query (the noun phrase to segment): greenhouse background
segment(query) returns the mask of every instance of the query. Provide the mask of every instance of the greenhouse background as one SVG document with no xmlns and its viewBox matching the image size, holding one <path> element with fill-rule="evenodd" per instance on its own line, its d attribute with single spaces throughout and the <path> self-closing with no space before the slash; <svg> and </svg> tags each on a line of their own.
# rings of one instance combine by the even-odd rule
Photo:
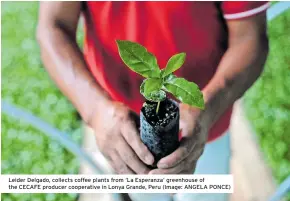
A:
<svg viewBox="0 0 290 201">
<path fill-rule="evenodd" d="M 1 2 L 2 30 L 2 58 L 1 62 L 2 82 L 2 100 L 18 106 L 40 118 L 44 121 L 63 132 L 68 133 L 73 141 L 80 145 L 82 140 L 81 127 L 81 120 L 74 108 L 51 81 L 41 62 L 39 48 L 35 39 L 35 33 L 38 11 L 38 2 Z M 270 42 L 270 51 L 265 70 L 260 78 L 242 99 L 243 107 L 252 126 L 266 163 L 269 167 L 277 185 L 283 182 L 290 174 L 290 73 L 290 8 L 268 22 L 268 30 Z M 57 141 L 53 140 L 43 133 L 22 119 L 18 120 L 2 113 L 2 130 L 1 134 L 2 158 L 2 164 L 1 168 L 2 174 L 78 174 L 80 163 L 79 159 Z M 78 194 L 2 194 L 2 201 L 73 201 L 77 199 Z M 80 25 L 77 37 L 78 43 L 82 46 L 83 33 Z M 290 192 L 287 200 L 290 201 Z"/>
</svg>

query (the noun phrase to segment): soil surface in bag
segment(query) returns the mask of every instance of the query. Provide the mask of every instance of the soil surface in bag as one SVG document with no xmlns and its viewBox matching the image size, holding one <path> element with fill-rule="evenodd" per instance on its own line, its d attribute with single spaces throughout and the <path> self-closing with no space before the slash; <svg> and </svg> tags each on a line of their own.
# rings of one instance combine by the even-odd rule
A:
<svg viewBox="0 0 290 201">
<path fill-rule="evenodd" d="M 153 155 L 154 155 L 155 161 L 152 167 L 156 167 L 157 162 L 162 158 L 170 154 L 178 148 L 179 144 L 179 140 L 178 136 L 179 132 L 179 109 L 177 103 L 176 103 L 169 99 L 165 99 L 167 100 L 161 102 L 159 109 L 158 114 L 156 114 L 157 103 L 147 101 L 144 105 L 141 110 L 140 118 L 141 128 L 141 138 L 142 142 L 146 145 Z"/>
</svg>

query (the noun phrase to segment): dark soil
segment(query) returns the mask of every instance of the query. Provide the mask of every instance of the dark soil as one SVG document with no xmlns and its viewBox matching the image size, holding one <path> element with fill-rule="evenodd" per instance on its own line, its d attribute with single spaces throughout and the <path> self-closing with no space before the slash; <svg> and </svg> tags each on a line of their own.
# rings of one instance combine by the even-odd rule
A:
<svg viewBox="0 0 290 201">
<path fill-rule="evenodd" d="M 175 120 L 178 111 L 178 107 L 172 103 L 172 102 L 167 99 L 166 100 L 161 102 L 160 105 L 159 110 L 157 115 L 156 113 L 157 103 L 155 102 L 151 102 L 147 101 L 142 109 L 144 114 L 145 115 L 147 120 L 152 126 L 157 127 L 166 127 L 174 118 Z"/>
<path fill-rule="evenodd" d="M 140 117 L 140 121 L 141 125 L 140 134 L 142 142 L 146 145 L 155 158 L 155 161 L 151 168 L 155 168 L 158 161 L 162 158 L 170 154 L 178 148 L 179 144 L 179 140 L 178 136 L 179 130 L 179 110 L 178 106 L 170 100 L 166 98 L 166 100 L 160 103 L 160 107 L 157 115 L 156 112 L 157 103 L 150 102 L 146 102 L 143 106 L 141 110 Z"/>
</svg>

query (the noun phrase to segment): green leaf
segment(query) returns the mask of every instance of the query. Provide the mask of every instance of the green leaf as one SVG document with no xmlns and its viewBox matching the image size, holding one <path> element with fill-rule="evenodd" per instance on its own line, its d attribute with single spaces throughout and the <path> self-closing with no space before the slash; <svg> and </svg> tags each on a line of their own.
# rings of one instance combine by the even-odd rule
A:
<svg viewBox="0 0 290 201">
<path fill-rule="evenodd" d="M 146 79 L 144 80 L 143 80 L 142 84 L 140 86 L 140 93 L 145 97 L 144 93 L 145 95 L 145 84 L 147 79 Z"/>
<path fill-rule="evenodd" d="M 166 99 L 166 93 L 162 90 L 158 90 L 160 91 L 154 91 L 148 94 L 147 93 L 145 98 L 150 101 L 157 102 L 158 102 L 162 101 Z"/>
<path fill-rule="evenodd" d="M 171 80 L 172 79 L 178 78 L 173 74 L 172 73 L 168 75 L 163 78 L 163 82 L 167 82 Z"/>
<path fill-rule="evenodd" d="M 200 109 L 204 109 L 204 101 L 202 92 L 200 91 L 198 86 L 195 83 L 191 82 L 188 81 L 183 78 L 175 78 L 171 79 L 164 84 L 165 89 L 169 92 L 171 93 L 178 99 L 182 102 L 189 105 L 200 108 Z"/>
<path fill-rule="evenodd" d="M 180 68 L 183 64 L 185 60 L 186 54 L 184 53 L 178 53 L 180 54 L 173 55 L 169 60 L 167 64 L 165 69 L 163 69 L 162 73 L 162 77 L 164 77 L 175 71 Z"/>
<path fill-rule="evenodd" d="M 160 70 L 156 58 L 152 53 L 148 52 L 146 48 L 139 44 L 134 42 L 122 40 L 116 40 L 120 56 L 124 63 L 133 71 L 147 78 L 159 78 L 160 76 Z"/>
<path fill-rule="evenodd" d="M 165 99 L 166 98 L 166 94 L 165 92 L 161 90 L 162 84 L 162 79 L 151 78 L 147 78 L 149 79 L 144 80 L 141 85 L 140 87 L 140 91 L 141 93 L 147 100 L 155 102 L 161 101 Z"/>
<path fill-rule="evenodd" d="M 145 83 L 144 90 L 145 93 L 148 94 L 154 91 L 159 91 L 161 89 L 162 85 L 162 79 L 158 78 L 148 78 Z"/>
</svg>

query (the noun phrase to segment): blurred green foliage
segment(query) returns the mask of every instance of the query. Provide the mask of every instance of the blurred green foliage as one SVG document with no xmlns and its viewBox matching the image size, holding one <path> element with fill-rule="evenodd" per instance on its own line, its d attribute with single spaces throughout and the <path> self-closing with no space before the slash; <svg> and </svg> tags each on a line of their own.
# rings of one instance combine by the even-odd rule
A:
<svg viewBox="0 0 290 201">
<path fill-rule="evenodd" d="M 71 134 L 71 138 L 77 143 L 81 143 L 81 123 L 75 109 L 61 93 L 53 83 L 41 63 L 39 48 L 35 38 L 38 14 L 38 2 L 1 2 L 2 6 L 1 12 L 2 20 L 2 66 L 1 70 L 2 74 L 2 99 L 21 107 L 34 114 L 58 129 L 67 133 Z M 16 120 L 6 115 L 2 114 L 2 139 L 1 143 L 2 147 L 2 164 L 1 168 L 2 174 L 77 174 L 79 169 L 79 160 L 59 143 L 51 139 L 22 120 Z M 2 201 L 60 201 L 71 201 L 76 199 L 77 194 L 2 194 Z M 78 40 L 80 44 L 82 43 L 83 33 L 78 33 Z"/>
<path fill-rule="evenodd" d="M 38 46 L 35 40 L 35 31 L 37 22 L 38 2 L 2 2 L 1 14 L 2 18 L 2 98 L 26 109 L 61 130 L 71 134 L 76 143 L 81 143 L 80 123 L 75 109 L 51 81 L 41 63 Z M 264 73 L 251 89 L 247 92 L 244 101 L 247 114 L 258 136 L 261 146 L 278 182 L 282 182 L 290 173 L 290 154 L 289 150 L 290 142 L 290 66 L 290 25 L 290 11 L 269 22 L 270 52 Z M 40 132 L 21 120 L 16 120 L 2 114 L 2 164 L 1 169 L 3 174 L 77 174 L 79 166 L 79 161 L 58 143 L 50 139 Z M 78 196 L 74 194 L 2 194 L 2 201 L 73 201 Z M 82 44 L 83 33 L 79 29 L 78 42 Z"/>
<path fill-rule="evenodd" d="M 1 194 L 1 201 L 56 201 L 71 201 L 76 200 L 77 195 L 75 194 Z"/>
<path fill-rule="evenodd" d="M 279 2 L 280 1 L 272 1 L 270 2 L 272 6 L 273 5 Z"/>
<path fill-rule="evenodd" d="M 256 132 L 263 151 L 275 177 L 279 184 L 290 175 L 290 25 L 290 9 L 270 22 L 269 21 L 268 32 L 270 43 L 270 51 L 263 74 L 250 90 L 249 89 L 245 96 L 244 101 L 247 114 Z"/>
</svg>

